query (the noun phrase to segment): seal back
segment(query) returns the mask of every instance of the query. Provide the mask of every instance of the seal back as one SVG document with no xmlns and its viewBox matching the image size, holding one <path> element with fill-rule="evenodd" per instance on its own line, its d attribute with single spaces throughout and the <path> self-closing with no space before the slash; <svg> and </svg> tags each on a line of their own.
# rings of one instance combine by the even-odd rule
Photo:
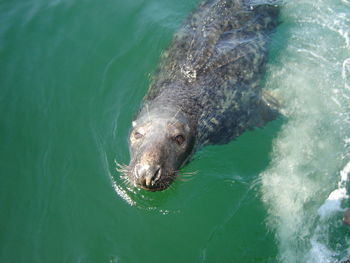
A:
<svg viewBox="0 0 350 263">
<path fill-rule="evenodd" d="M 256 126 L 260 126 L 276 117 L 275 108 L 270 111 L 262 99 L 262 92 L 259 86 L 263 72 L 264 74 L 267 55 L 267 47 L 270 33 L 277 27 L 279 7 L 275 5 L 267 5 L 251 4 L 251 1 L 233 0 L 209 0 L 202 3 L 197 10 L 193 12 L 181 28 L 174 36 L 169 48 L 162 54 L 160 63 L 144 102 L 149 109 L 163 105 L 176 108 L 188 115 L 193 123 L 197 128 L 197 146 L 226 143 L 246 130 Z"/>
</svg>

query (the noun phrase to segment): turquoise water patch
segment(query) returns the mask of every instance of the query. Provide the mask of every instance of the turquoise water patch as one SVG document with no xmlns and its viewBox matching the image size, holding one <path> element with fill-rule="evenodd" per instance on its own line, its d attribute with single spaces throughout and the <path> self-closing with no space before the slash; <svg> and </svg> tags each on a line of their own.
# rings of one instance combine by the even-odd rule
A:
<svg viewBox="0 0 350 263">
<path fill-rule="evenodd" d="M 341 262 L 349 257 L 349 229 L 341 223 L 342 211 L 349 206 L 347 187 L 349 168 L 349 117 L 350 57 L 349 22 L 350 6 L 348 1 L 289 1 L 282 9 L 282 22 L 272 40 L 268 69 L 264 83 L 282 102 L 285 116 L 260 129 L 248 132 L 226 145 L 206 147 L 196 154 L 193 161 L 184 168 L 184 172 L 197 172 L 188 178 L 179 178 L 169 190 L 157 193 L 128 189 L 121 180 L 115 162 L 129 163 L 127 139 L 131 120 L 148 88 L 150 77 L 155 69 L 160 55 L 183 20 L 196 5 L 197 1 L 152 0 L 116 1 L 69 1 L 14 0 L 0 2 L 0 205 L 0 262 L 274 262 Z"/>
</svg>

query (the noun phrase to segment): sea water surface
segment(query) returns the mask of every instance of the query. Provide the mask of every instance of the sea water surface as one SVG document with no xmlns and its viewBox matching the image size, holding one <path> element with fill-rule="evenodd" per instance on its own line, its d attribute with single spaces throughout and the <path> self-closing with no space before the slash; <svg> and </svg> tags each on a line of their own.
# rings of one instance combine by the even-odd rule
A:
<svg viewBox="0 0 350 263">
<path fill-rule="evenodd" d="M 69 262 L 262 262 L 311 263 L 342 262 L 350 258 L 350 229 L 342 223 L 343 211 L 349 207 L 350 141 L 350 0 L 297 0 L 284 2 L 281 14 L 281 23 L 271 40 L 268 70 L 262 85 L 281 101 L 284 116 L 262 128 L 250 131 L 227 145 L 206 147 L 197 153 L 193 161 L 184 168 L 184 172 L 196 172 L 194 176 L 179 178 L 168 191 L 153 193 L 127 188 L 116 169 L 116 163 L 129 163 L 127 139 L 131 120 L 148 88 L 150 78 L 156 67 L 160 53 L 165 49 L 175 31 L 199 1 L 193 0 L 75 0 L 2 0 L 0 6 L 0 263 Z"/>
</svg>

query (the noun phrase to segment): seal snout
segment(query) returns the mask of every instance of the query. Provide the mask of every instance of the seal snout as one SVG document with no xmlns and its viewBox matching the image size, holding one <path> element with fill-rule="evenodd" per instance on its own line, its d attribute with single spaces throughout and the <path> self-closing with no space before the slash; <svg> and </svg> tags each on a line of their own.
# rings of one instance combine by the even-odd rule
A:
<svg viewBox="0 0 350 263">
<path fill-rule="evenodd" d="M 146 164 L 144 165 L 139 165 L 136 170 L 137 179 L 137 183 L 144 188 L 149 189 L 154 187 L 159 179 L 160 179 L 162 170 L 160 165 L 156 165 L 152 166 Z"/>
</svg>

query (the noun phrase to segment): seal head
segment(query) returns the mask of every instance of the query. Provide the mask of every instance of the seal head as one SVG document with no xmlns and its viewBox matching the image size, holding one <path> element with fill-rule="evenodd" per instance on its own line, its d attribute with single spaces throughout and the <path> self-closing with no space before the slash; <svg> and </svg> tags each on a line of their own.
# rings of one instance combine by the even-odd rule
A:
<svg viewBox="0 0 350 263">
<path fill-rule="evenodd" d="M 193 147 L 194 137 L 188 124 L 183 115 L 178 113 L 172 114 L 168 112 L 164 113 L 156 112 L 142 114 L 137 120 L 133 122 L 133 127 L 129 136 L 129 141 L 131 161 L 126 175 L 129 182 L 138 187 L 151 191 L 158 191 L 166 189 L 175 179 L 177 171 L 184 165 L 191 155 Z"/>
</svg>

